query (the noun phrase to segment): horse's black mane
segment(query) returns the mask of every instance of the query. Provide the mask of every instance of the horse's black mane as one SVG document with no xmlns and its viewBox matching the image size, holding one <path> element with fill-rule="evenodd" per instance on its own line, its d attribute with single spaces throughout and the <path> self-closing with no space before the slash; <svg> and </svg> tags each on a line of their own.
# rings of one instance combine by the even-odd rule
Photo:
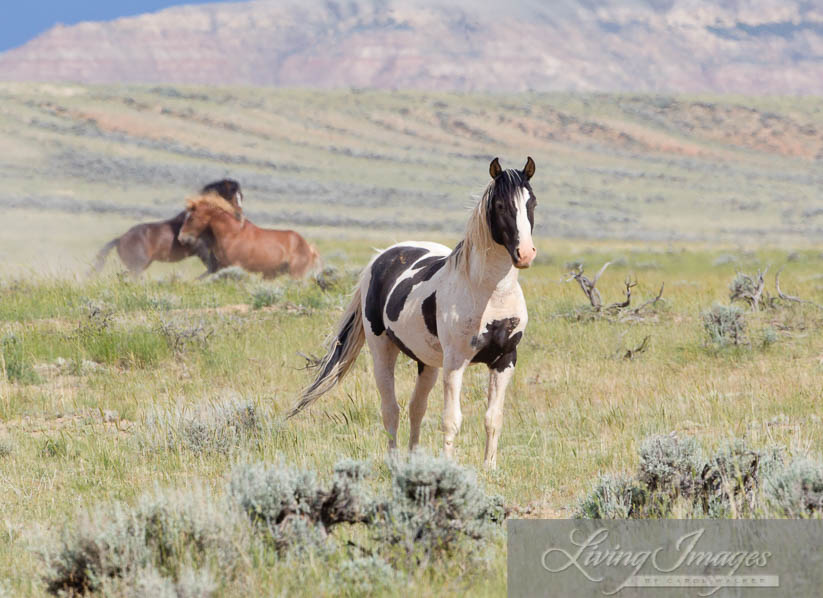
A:
<svg viewBox="0 0 823 598">
<path fill-rule="evenodd" d="M 228 201 L 232 201 L 235 196 L 240 190 L 240 185 L 236 180 L 230 179 L 223 179 L 205 185 L 201 190 L 200 194 L 216 193 Z"/>
<path fill-rule="evenodd" d="M 517 189 L 524 187 L 533 195 L 533 192 L 528 179 L 522 171 L 514 169 L 508 169 L 499 174 L 493 181 L 489 199 L 492 200 L 496 197 L 511 198 Z"/>
</svg>

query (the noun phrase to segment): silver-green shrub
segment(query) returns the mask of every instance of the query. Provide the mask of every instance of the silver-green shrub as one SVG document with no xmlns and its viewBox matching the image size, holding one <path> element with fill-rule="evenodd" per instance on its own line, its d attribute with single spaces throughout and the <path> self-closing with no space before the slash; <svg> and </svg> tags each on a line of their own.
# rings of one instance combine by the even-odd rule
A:
<svg viewBox="0 0 823 598">
<path fill-rule="evenodd" d="M 44 577 L 48 591 L 54 595 L 83 593 L 114 588 L 134 588 L 136 584 L 150 581 L 156 574 L 174 582 L 174 586 L 195 587 L 187 581 L 203 578 L 188 571 L 213 566 L 219 569 L 223 575 L 231 575 L 239 557 L 239 548 L 246 540 L 248 534 L 245 521 L 235 509 L 214 499 L 210 493 L 200 488 L 184 492 L 160 490 L 141 496 L 133 508 L 119 502 L 81 514 L 75 526 L 64 530 L 58 544 L 43 553 L 47 571 Z"/>
<path fill-rule="evenodd" d="M 742 310 L 734 306 L 724 306 L 715 304 L 710 311 L 702 312 L 703 324 L 712 344 L 718 347 L 723 347 L 731 345 L 736 346 L 746 343 L 746 321 Z"/>
<path fill-rule="evenodd" d="M 777 515 L 792 518 L 819 517 L 823 512 L 823 464 L 809 459 L 801 459 L 791 462 L 787 467 L 777 468 L 765 479 L 765 500 L 770 510 Z"/>
<path fill-rule="evenodd" d="M 391 497 L 379 507 L 377 516 L 379 523 L 373 529 L 378 542 L 401 547 L 408 554 L 428 558 L 440 553 L 450 551 L 462 540 L 482 540 L 499 530 L 499 524 L 506 516 L 501 497 L 487 495 L 479 484 L 475 473 L 444 457 L 434 457 L 418 451 L 411 454 L 407 459 L 390 462 L 393 480 Z"/>
<path fill-rule="evenodd" d="M 373 519 L 374 505 L 360 484 L 367 474 L 366 465 L 353 461 L 344 461 L 337 465 L 331 484 L 325 485 L 319 483 L 316 473 L 280 463 L 272 465 L 261 463 L 240 465 L 232 474 L 228 493 L 257 527 L 266 531 L 277 549 L 282 552 L 291 548 L 319 548 L 325 546 L 329 531 L 333 526 L 343 523 L 367 523 Z"/>
<path fill-rule="evenodd" d="M 340 567 L 337 576 L 339 584 L 336 589 L 341 595 L 355 597 L 376 595 L 382 593 L 390 593 L 402 579 L 402 575 L 384 560 L 376 556 L 369 556 L 356 558 L 344 561 Z"/>
<path fill-rule="evenodd" d="M 700 448 L 695 439 L 690 437 L 680 438 L 674 434 L 654 435 L 646 438 L 641 444 L 639 451 L 639 471 L 638 478 L 651 493 L 670 493 L 676 496 L 692 497 L 696 488 L 696 479 L 702 469 L 702 456 Z"/>
<path fill-rule="evenodd" d="M 592 491 L 579 501 L 575 510 L 575 518 L 600 519 L 625 519 L 639 517 L 646 502 L 646 495 L 647 491 L 637 480 L 626 474 L 611 475 L 607 474 L 599 477 Z"/>
<path fill-rule="evenodd" d="M 254 309 L 258 309 L 276 304 L 282 301 L 284 294 L 282 287 L 266 284 L 261 284 L 254 288 L 252 292 L 251 304 Z"/>
</svg>

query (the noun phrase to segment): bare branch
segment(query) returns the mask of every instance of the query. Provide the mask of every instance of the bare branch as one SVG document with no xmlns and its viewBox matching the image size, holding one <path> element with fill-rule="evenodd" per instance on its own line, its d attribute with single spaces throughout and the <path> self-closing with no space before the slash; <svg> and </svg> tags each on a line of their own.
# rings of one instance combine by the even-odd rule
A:
<svg viewBox="0 0 823 598">
<path fill-rule="evenodd" d="M 612 262 L 606 262 L 601 268 L 595 276 L 593 282 L 593 286 L 594 284 L 595 286 L 599 279 L 611 263 Z"/>
<path fill-rule="evenodd" d="M 730 301 L 741 300 L 749 304 L 752 311 L 759 311 L 760 307 L 769 305 L 770 301 L 767 294 L 764 295 L 765 281 L 765 276 L 769 269 L 768 265 L 762 272 L 759 269 L 755 277 L 739 272 L 730 285 Z"/>
<path fill-rule="evenodd" d="M 646 307 L 651 305 L 652 306 L 656 305 L 657 302 L 661 300 L 664 289 L 665 283 L 662 283 L 659 291 L 657 295 L 652 299 L 648 300 L 633 310 L 632 311 L 633 314 L 637 314 L 641 311 Z"/>
<path fill-rule="evenodd" d="M 626 297 L 625 301 L 621 302 L 616 302 L 609 305 L 606 309 L 609 310 L 618 310 L 624 309 L 630 306 L 631 300 L 631 289 L 637 285 L 636 279 L 633 283 L 631 278 L 627 276 L 624 283 L 626 288 Z"/>
<path fill-rule="evenodd" d="M 775 275 L 775 285 L 778 296 L 780 299 L 785 301 L 812 305 L 823 310 L 823 306 L 811 301 L 802 299 L 796 296 L 785 294 L 780 287 L 780 276 L 785 266 L 782 266 Z"/>
<path fill-rule="evenodd" d="M 637 355 L 645 351 L 647 347 L 647 344 L 651 337 L 650 335 L 647 335 L 642 341 L 640 345 L 633 349 L 629 349 L 622 355 L 623 359 L 631 360 L 633 358 Z"/>
<path fill-rule="evenodd" d="M 608 261 L 595 276 L 593 280 L 590 279 L 583 274 L 583 269 L 582 265 L 577 267 L 576 272 L 570 272 L 571 277 L 566 281 L 576 280 L 580 286 L 582 290 L 589 300 L 591 305 L 595 311 L 599 311 L 602 306 L 602 300 L 599 292 L 595 287 L 597 281 L 609 264 Z"/>
</svg>

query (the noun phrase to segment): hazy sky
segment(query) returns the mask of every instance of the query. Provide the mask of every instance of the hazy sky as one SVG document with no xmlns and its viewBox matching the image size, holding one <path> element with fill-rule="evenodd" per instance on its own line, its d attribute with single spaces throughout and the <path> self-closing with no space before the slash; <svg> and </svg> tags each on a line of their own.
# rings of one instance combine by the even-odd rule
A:
<svg viewBox="0 0 823 598">
<path fill-rule="evenodd" d="M 208 3 L 208 0 L 3 0 L 7 5 L 0 19 L 0 52 L 21 45 L 30 39 L 52 27 L 56 23 L 70 24 L 92 20 L 108 20 L 124 16 L 129 16 L 156 10 L 175 5 Z"/>
</svg>

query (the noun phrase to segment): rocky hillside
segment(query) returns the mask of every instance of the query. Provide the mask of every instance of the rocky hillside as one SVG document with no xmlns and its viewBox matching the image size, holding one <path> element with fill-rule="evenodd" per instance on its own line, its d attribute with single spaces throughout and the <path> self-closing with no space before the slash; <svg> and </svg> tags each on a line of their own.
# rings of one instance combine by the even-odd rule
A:
<svg viewBox="0 0 823 598">
<path fill-rule="evenodd" d="M 713 92 L 756 94 L 823 94 L 823 8 L 820 3 L 803 0 L 577 0 L 513 0 L 506 2 L 411 0 L 262 0 L 247 2 L 183 6 L 131 18 L 56 27 L 19 48 L 0 54 L 0 80 L 76 81 L 90 83 L 159 82 L 273 86 L 411 88 L 434 90 L 573 90 Z"/>
</svg>

